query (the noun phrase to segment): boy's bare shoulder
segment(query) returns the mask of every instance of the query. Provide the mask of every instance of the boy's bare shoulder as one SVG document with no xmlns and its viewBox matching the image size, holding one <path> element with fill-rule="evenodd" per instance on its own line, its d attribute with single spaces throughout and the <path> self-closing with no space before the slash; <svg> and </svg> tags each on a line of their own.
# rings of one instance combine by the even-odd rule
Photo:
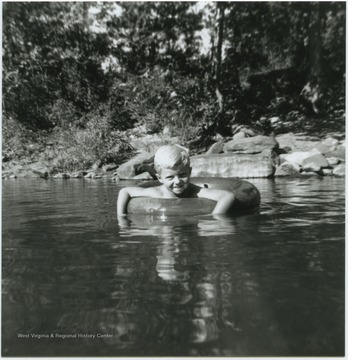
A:
<svg viewBox="0 0 348 360">
<path fill-rule="evenodd" d="M 163 185 L 158 185 L 160 186 L 150 187 L 146 189 L 149 191 L 149 197 L 153 197 L 158 198 L 163 197 Z"/>
</svg>

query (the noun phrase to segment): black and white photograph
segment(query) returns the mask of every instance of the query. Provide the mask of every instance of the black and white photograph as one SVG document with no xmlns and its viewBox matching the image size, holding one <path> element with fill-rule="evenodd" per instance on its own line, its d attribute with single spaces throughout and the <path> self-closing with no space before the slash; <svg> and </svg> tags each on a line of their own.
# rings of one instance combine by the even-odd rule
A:
<svg viewBox="0 0 348 360">
<path fill-rule="evenodd" d="M 2 243 L 1 358 L 313 358 L 345 357 L 345 211 L 346 1 L 2 1 Z"/>
</svg>

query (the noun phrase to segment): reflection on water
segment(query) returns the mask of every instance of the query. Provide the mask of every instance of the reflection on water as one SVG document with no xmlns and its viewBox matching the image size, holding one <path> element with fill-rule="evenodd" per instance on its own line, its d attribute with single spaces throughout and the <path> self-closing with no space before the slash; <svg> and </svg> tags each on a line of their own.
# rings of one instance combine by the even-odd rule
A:
<svg viewBox="0 0 348 360">
<path fill-rule="evenodd" d="M 344 354 L 344 179 L 302 179 L 252 180 L 262 194 L 262 204 L 258 212 L 239 216 L 145 216 L 133 215 L 117 219 L 115 212 L 116 199 L 119 188 L 112 182 L 80 181 L 8 181 L 3 184 L 3 282 L 2 349 L 4 356 L 339 356 Z M 35 339 L 30 334 L 48 334 L 54 337 Z M 29 334 L 29 338 L 22 338 L 17 334 Z M 63 339 L 55 334 L 72 336 Z"/>
</svg>

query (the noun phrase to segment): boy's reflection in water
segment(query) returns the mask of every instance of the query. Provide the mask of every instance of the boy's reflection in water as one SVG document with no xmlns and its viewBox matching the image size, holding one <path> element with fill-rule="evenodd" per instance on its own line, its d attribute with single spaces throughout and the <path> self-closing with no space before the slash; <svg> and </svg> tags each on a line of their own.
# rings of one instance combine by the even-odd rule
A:
<svg viewBox="0 0 348 360">
<path fill-rule="evenodd" d="M 157 256 L 156 272 L 163 282 L 170 286 L 168 291 L 170 298 L 170 311 L 165 329 L 160 330 L 160 336 L 185 340 L 194 343 L 203 343 L 219 339 L 219 318 L 221 300 L 218 293 L 217 276 L 208 272 L 205 262 L 205 250 L 197 241 L 195 245 L 194 239 L 203 236 L 210 236 L 218 234 L 230 234 L 235 231 L 232 219 L 222 215 L 210 215 L 206 217 L 184 219 L 173 217 L 168 217 L 163 214 L 159 216 L 148 216 L 142 217 L 129 215 L 128 218 L 119 217 L 120 236 L 139 236 L 139 230 L 151 233 L 151 236 L 157 236 L 160 241 L 157 247 Z"/>
</svg>

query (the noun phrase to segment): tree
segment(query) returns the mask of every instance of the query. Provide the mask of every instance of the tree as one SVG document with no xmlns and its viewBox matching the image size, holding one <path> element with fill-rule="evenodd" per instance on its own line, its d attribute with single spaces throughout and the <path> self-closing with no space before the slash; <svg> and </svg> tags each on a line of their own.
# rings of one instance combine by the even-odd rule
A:
<svg viewBox="0 0 348 360">
<path fill-rule="evenodd" d="M 86 16 L 86 5 L 81 3 L 57 3 L 4 3 L 3 50 L 3 94 L 4 112 L 7 116 L 11 116 L 30 127 L 39 128 L 49 128 L 55 125 L 52 121 L 52 108 L 57 101 L 63 104 L 67 102 L 75 109 L 77 117 L 91 110 L 99 101 L 105 101 L 107 94 L 107 80 L 101 68 L 101 60 L 108 54 L 109 41 L 105 35 L 92 33 L 88 30 Z"/>
<path fill-rule="evenodd" d="M 307 102 L 311 104 L 311 110 L 317 115 L 320 111 L 320 99 L 324 97 L 324 81 L 322 69 L 322 59 L 321 46 L 322 42 L 321 35 L 322 9 L 319 3 L 312 3 L 311 6 L 309 26 L 308 33 L 309 31 L 308 50 L 308 76 L 307 74 L 308 81 L 301 91 L 301 95 Z"/>
</svg>

